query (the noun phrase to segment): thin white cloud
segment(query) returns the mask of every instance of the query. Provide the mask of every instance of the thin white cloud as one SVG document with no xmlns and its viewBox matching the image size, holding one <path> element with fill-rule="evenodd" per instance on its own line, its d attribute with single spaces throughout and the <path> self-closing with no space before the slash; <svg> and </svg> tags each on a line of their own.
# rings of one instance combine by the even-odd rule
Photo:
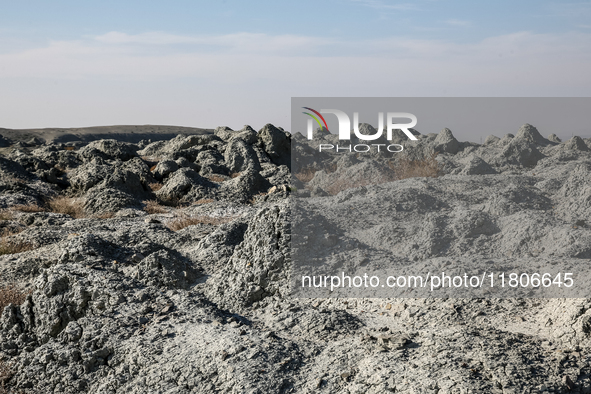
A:
<svg viewBox="0 0 591 394">
<path fill-rule="evenodd" d="M 379 0 L 351 0 L 352 2 L 360 4 L 377 10 L 384 11 L 403 11 L 418 10 L 417 5 L 412 3 L 406 2 L 407 3 L 399 2 L 386 2 Z"/>
<path fill-rule="evenodd" d="M 455 65 L 451 69 L 477 69 L 486 63 L 493 64 L 503 57 L 518 69 L 533 62 L 540 71 L 551 64 L 580 67 L 587 66 L 591 56 L 591 34 L 575 33 L 558 35 L 523 32 L 488 38 L 476 44 L 459 44 L 442 40 L 401 39 L 394 37 L 376 40 L 340 41 L 305 36 L 269 35 L 245 33 L 205 37 L 178 36 L 161 33 L 148 33 L 136 35 L 112 32 L 91 40 L 53 41 L 45 47 L 0 54 L 0 77 L 91 78 L 95 76 L 111 76 L 125 78 L 176 77 L 215 77 L 226 80 L 257 78 L 272 79 L 291 74 L 296 79 L 301 78 L 302 67 L 312 72 L 316 64 L 327 68 L 316 73 L 330 78 L 337 70 L 354 75 L 366 73 L 377 80 L 374 69 L 394 61 L 402 67 L 412 64 L 420 69 L 437 64 Z M 197 47 L 184 47 L 175 51 L 174 45 L 188 43 L 198 43 Z M 367 64 L 364 70 L 357 69 L 357 64 Z M 411 71 L 412 77 L 419 77 L 418 72 Z"/>
<path fill-rule="evenodd" d="M 101 123 L 171 123 L 201 126 L 216 126 L 223 123 L 240 126 L 246 122 L 272 122 L 288 127 L 289 97 L 295 96 L 586 96 L 591 88 L 591 33 L 541 34 L 522 32 L 488 38 L 477 43 L 461 44 L 443 40 L 415 40 L 393 37 L 376 40 L 341 41 L 306 36 L 256 35 L 248 33 L 205 37 L 179 36 L 156 33 L 133 35 L 113 32 L 99 37 L 68 41 L 53 41 L 43 47 L 0 53 L 0 106 L 5 109 L 1 127 L 31 127 L 29 112 L 34 115 L 35 126 L 91 125 Z"/>
<path fill-rule="evenodd" d="M 322 38 L 293 35 L 273 35 L 250 33 L 239 33 L 213 36 L 192 36 L 176 35 L 163 32 L 150 32 L 132 35 L 119 32 L 111 32 L 91 38 L 98 43 L 110 45 L 160 46 L 189 45 L 246 53 L 265 52 L 285 52 L 301 50 L 305 51 L 323 45 L 329 45 L 332 41 Z"/>
<path fill-rule="evenodd" d="M 158 45 L 166 45 L 184 43 L 192 43 L 201 42 L 202 38 L 171 34 L 163 32 L 148 32 L 134 35 L 113 31 L 105 34 L 93 37 L 98 42 L 109 44 L 135 44 Z"/>
<path fill-rule="evenodd" d="M 470 21 L 455 19 L 450 19 L 445 21 L 446 24 L 451 26 L 458 27 L 466 27 L 471 26 L 471 22 Z"/>
</svg>

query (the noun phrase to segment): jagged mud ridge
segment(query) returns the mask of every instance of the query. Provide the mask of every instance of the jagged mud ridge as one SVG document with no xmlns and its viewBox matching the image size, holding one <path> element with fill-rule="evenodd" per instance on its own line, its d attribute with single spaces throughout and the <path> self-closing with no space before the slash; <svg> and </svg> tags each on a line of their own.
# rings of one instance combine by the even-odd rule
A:
<svg viewBox="0 0 591 394">
<path fill-rule="evenodd" d="M 1 300 L 9 299 L 0 319 L 0 383 L 7 392 L 42 393 L 524 393 L 591 392 L 591 301 L 587 299 L 445 299 L 429 298 L 370 299 L 290 298 L 290 193 L 327 207 L 344 206 L 360 196 L 397 195 L 399 217 L 394 238 L 383 240 L 393 229 L 374 226 L 356 242 L 377 242 L 418 263 L 429 259 L 556 258 L 588 262 L 591 255 L 589 222 L 591 210 L 591 141 L 577 137 L 561 143 L 554 135 L 544 139 L 533 126 L 525 125 L 513 135 L 487 138 L 483 145 L 458 142 L 447 128 L 437 135 L 419 135 L 416 142 L 400 139 L 407 153 L 390 155 L 326 153 L 319 158 L 313 151 L 318 142 L 336 143 L 334 135 L 317 133 L 314 141 L 269 125 L 257 132 L 249 127 L 236 131 L 226 128 L 160 141 L 127 142 L 110 139 L 62 143 L 0 139 L 3 155 L 0 159 L 0 260 Z M 427 173 L 416 172 L 416 163 L 431 166 Z M 299 159 L 290 163 L 292 143 Z"/>
</svg>

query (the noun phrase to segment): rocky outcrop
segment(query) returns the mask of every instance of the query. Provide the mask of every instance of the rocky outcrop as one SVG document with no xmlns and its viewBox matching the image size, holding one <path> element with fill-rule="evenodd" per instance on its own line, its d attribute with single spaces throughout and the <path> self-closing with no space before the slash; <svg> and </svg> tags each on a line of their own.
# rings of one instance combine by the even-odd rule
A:
<svg viewBox="0 0 591 394">
<path fill-rule="evenodd" d="M 466 166 L 461 170 L 460 174 L 467 175 L 473 175 L 494 174 L 498 172 L 481 158 L 477 156 L 472 156 L 467 162 Z"/>
<path fill-rule="evenodd" d="M 505 147 L 501 153 L 501 161 L 505 161 L 510 164 L 526 167 L 534 167 L 544 156 L 536 147 L 534 143 L 529 142 L 529 138 L 519 138 L 515 137 Z"/>
<path fill-rule="evenodd" d="M 237 173 L 251 169 L 255 171 L 260 171 L 261 167 L 256 153 L 250 145 L 241 138 L 233 138 L 228 144 L 225 150 L 225 165 L 231 173 Z"/>
<path fill-rule="evenodd" d="M 0 147 L 7 147 L 12 145 L 14 143 L 11 140 L 1 135 L 0 136 Z"/>
<path fill-rule="evenodd" d="M 28 172 L 27 172 L 23 166 L 16 162 L 2 157 L 0 157 L 0 175 L 1 179 L 6 180 L 12 179 L 24 181 L 32 179 L 32 175 Z"/>
<path fill-rule="evenodd" d="M 549 144 L 549 141 L 544 138 L 541 135 L 535 127 L 529 124 L 524 124 L 519 130 L 515 137 L 515 140 L 521 140 L 526 142 L 530 144 L 540 145 L 541 146 L 545 146 Z"/>
<path fill-rule="evenodd" d="M 118 140 L 98 140 L 90 143 L 81 149 L 77 154 L 84 160 L 91 160 L 97 157 L 114 160 L 116 159 L 124 161 L 129 160 L 138 155 L 136 153 L 138 149 L 137 145 L 129 143 L 117 141 Z"/>
<path fill-rule="evenodd" d="M 283 131 L 270 124 L 266 124 L 258 133 L 259 144 L 262 149 L 270 158 L 272 162 L 278 165 L 285 165 L 289 167 L 291 166 L 291 148 L 289 135 Z"/>
<path fill-rule="evenodd" d="M 290 258 L 289 241 L 289 219 L 286 205 L 269 207 L 258 212 L 250 221 L 242 242 L 235 248 L 233 253 L 228 260 L 210 281 L 212 285 L 207 292 L 212 300 L 225 307 L 235 310 L 239 310 L 267 297 L 274 296 L 286 299 L 289 295 L 289 262 Z"/>
<path fill-rule="evenodd" d="M 156 179 L 161 181 L 165 178 L 179 169 L 178 165 L 175 161 L 171 160 L 162 160 L 156 165 L 153 174 Z"/>
<path fill-rule="evenodd" d="M 446 128 L 439 133 L 435 139 L 434 144 L 435 144 L 434 149 L 437 152 L 442 152 L 454 154 L 458 152 L 460 145 L 456 138 L 453 135 L 450 129 Z"/>
</svg>

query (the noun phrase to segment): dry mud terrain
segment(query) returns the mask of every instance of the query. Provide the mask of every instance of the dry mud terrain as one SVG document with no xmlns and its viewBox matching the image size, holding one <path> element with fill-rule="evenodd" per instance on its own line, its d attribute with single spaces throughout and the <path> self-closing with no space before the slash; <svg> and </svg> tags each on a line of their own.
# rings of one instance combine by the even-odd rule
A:
<svg viewBox="0 0 591 394">
<path fill-rule="evenodd" d="M 318 133 L 312 142 L 268 124 L 258 132 L 249 127 L 236 131 L 223 127 L 159 141 L 118 139 L 66 141 L 16 140 L 13 134 L 1 137 L 0 178 L 0 299 L 3 309 L 0 324 L 0 391 L 22 393 L 586 393 L 591 392 L 591 299 L 480 298 L 293 298 L 290 294 L 291 239 L 290 194 L 327 210 L 365 198 L 397 197 L 396 237 L 382 241 L 391 229 L 372 226 L 354 241 L 391 251 L 417 264 L 447 260 L 517 259 L 530 261 L 559 259 L 584 266 L 591 257 L 591 141 L 575 137 L 562 143 L 556 136 L 543 137 L 529 124 L 501 138 L 490 136 L 483 145 L 456 141 L 451 131 L 419 136 L 417 142 L 404 141 L 406 153 L 386 158 L 372 153 L 356 155 L 326 154 L 319 158 L 312 153 L 318 142 L 335 143 L 334 135 Z M 289 157 L 292 147 L 299 157 L 292 163 Z"/>
</svg>

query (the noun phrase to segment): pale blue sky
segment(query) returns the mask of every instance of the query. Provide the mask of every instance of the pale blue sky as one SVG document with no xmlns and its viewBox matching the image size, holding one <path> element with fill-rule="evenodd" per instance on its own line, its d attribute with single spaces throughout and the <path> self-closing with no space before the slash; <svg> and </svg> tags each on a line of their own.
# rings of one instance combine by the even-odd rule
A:
<svg viewBox="0 0 591 394">
<path fill-rule="evenodd" d="M 0 127 L 20 128 L 39 127 L 68 127 L 119 124 L 167 124 L 202 127 L 225 125 L 238 128 L 247 123 L 258 129 L 268 121 L 289 129 L 291 96 L 590 96 L 591 85 L 591 2 L 515 1 L 486 2 L 430 0 L 408 1 L 367 0 L 281 1 L 28 1 L 0 1 Z"/>
</svg>

